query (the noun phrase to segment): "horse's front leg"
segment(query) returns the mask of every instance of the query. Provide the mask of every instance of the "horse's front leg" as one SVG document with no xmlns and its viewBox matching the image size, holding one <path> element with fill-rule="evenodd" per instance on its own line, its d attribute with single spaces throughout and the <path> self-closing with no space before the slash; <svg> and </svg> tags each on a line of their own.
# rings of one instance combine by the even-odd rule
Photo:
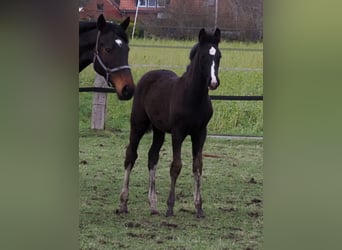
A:
<svg viewBox="0 0 342 250">
<path fill-rule="evenodd" d="M 122 189 L 120 195 L 120 205 L 118 209 L 115 211 L 118 213 L 128 213 L 128 207 L 127 207 L 129 192 L 129 183 L 130 175 L 133 165 L 134 164 L 130 163 L 125 166 L 125 171 L 123 184 Z"/>
<path fill-rule="evenodd" d="M 175 202 L 175 192 L 176 182 L 179 175 L 181 171 L 182 166 L 181 157 L 181 149 L 182 143 L 186 136 L 182 135 L 181 136 L 172 134 L 172 140 L 173 156 L 173 160 L 170 167 L 170 172 L 171 182 L 169 195 L 167 203 L 168 207 L 168 209 L 166 215 L 167 217 L 172 216 L 174 214 L 173 210 Z"/>
<path fill-rule="evenodd" d="M 145 130 L 141 129 L 136 129 L 133 127 L 131 128 L 130 137 L 130 142 L 127 148 L 126 153 L 125 164 L 124 162 L 125 171 L 123 183 L 122 190 L 120 194 L 120 205 L 118 209 L 115 211 L 118 213 L 128 213 L 128 207 L 127 207 L 129 192 L 129 184 L 130 174 L 133 168 L 138 155 L 137 154 L 137 150 L 139 143 L 139 142 L 143 135 Z"/>
<path fill-rule="evenodd" d="M 148 195 L 151 211 L 151 215 L 158 215 L 159 213 L 157 209 L 157 197 L 155 185 L 155 178 L 156 170 L 159 158 L 159 152 L 164 141 L 165 135 L 165 133 L 155 128 L 153 128 L 153 142 L 149 151 L 148 156 L 149 179 L 149 190 Z"/>
<path fill-rule="evenodd" d="M 203 166 L 202 159 L 202 153 L 203 147 L 206 137 L 206 130 L 200 133 L 192 135 L 191 138 L 192 142 L 193 164 L 194 188 L 194 202 L 196 210 L 196 214 L 197 218 L 201 218 L 205 217 L 204 214 L 202 207 L 202 203 L 201 190 L 200 191 L 201 186 L 202 166 Z"/>
</svg>

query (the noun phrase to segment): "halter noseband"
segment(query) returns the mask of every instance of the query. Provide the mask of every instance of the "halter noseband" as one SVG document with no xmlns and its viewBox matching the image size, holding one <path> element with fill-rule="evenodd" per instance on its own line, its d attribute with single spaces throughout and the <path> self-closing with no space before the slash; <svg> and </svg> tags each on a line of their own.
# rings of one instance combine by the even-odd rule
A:
<svg viewBox="0 0 342 250">
<path fill-rule="evenodd" d="M 106 81 L 108 86 L 112 87 L 109 83 L 109 76 L 111 73 L 126 69 L 130 69 L 130 66 L 128 65 L 124 65 L 113 68 L 109 68 L 105 66 L 105 65 L 101 59 L 98 52 L 98 46 L 100 34 L 102 32 L 98 31 L 97 36 L 95 49 L 94 53 L 93 64 L 95 64 L 96 59 L 97 59 L 103 69 L 105 70 L 106 74 Z"/>
</svg>

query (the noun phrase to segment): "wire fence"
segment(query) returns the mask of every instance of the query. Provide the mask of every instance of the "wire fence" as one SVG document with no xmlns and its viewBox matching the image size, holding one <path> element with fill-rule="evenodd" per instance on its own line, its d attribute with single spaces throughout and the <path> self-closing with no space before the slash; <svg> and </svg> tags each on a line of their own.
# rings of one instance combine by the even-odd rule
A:
<svg viewBox="0 0 342 250">
<path fill-rule="evenodd" d="M 155 48 L 172 49 L 186 49 L 188 50 L 192 48 L 188 46 L 173 46 L 159 45 L 155 45 L 131 44 L 130 47 L 145 48 Z M 251 48 L 233 48 L 225 47 L 221 48 L 220 46 L 220 50 L 223 51 L 237 51 L 254 52 L 263 52 L 263 49 Z"/>
<path fill-rule="evenodd" d="M 211 99 L 214 100 L 240 101 L 262 101 L 264 96 L 236 96 L 210 95 Z M 188 46 L 177 46 L 155 45 L 131 44 L 130 47 L 145 48 L 151 48 L 174 49 L 184 49 L 188 50 L 192 48 Z M 184 68 L 184 65 L 177 65 L 143 64 L 131 64 L 131 67 L 138 68 L 154 68 L 154 67 L 171 69 Z M 80 87 L 78 92 L 91 92 L 110 93 L 114 93 L 116 92 L 114 88 L 89 87 Z M 263 71 L 263 68 L 249 68 L 225 67 L 221 67 L 219 71 Z M 232 48 L 224 47 L 219 49 L 222 51 L 234 51 L 255 52 L 263 52 L 263 49 L 251 48 Z"/>
<path fill-rule="evenodd" d="M 246 102 L 254 101 L 258 102 L 263 101 L 263 95 L 210 95 L 211 100 L 220 101 L 241 101 Z M 185 65 L 172 65 L 150 64 L 131 64 L 130 66 L 133 68 L 161 68 L 176 69 L 185 68 Z M 92 87 L 79 87 L 79 92 L 82 93 L 88 92 L 109 93 L 116 93 L 115 89 L 111 87 L 96 87 L 90 86 Z M 192 47 L 186 46 L 176 46 L 154 45 L 143 45 L 131 44 L 130 47 L 145 48 L 150 48 L 173 49 L 184 49 L 188 50 Z M 219 71 L 263 71 L 263 68 L 250 68 L 228 67 L 221 67 Z M 250 48 L 229 48 L 220 48 L 221 51 L 234 51 L 253 52 L 262 53 L 264 49 Z M 234 138 L 230 138 L 232 139 L 237 138 L 262 139 L 262 136 L 244 135 L 233 135 Z M 213 134 L 213 136 L 218 136 L 229 137 L 232 135 L 225 135 Z"/>
</svg>

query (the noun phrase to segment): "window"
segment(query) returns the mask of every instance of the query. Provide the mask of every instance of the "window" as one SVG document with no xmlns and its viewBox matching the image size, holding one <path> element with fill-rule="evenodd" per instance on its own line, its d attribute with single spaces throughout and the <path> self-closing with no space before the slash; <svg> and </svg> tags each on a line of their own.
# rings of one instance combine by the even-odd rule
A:
<svg viewBox="0 0 342 250">
<path fill-rule="evenodd" d="M 146 4 L 147 0 L 137 0 L 137 6 L 142 7 L 146 7 L 147 3 Z"/>
<path fill-rule="evenodd" d="M 104 11 L 104 4 L 97 4 L 97 11 Z"/>
<path fill-rule="evenodd" d="M 157 7 L 165 7 L 166 5 L 166 0 L 157 0 Z"/>
<path fill-rule="evenodd" d="M 142 7 L 156 8 L 157 7 L 165 7 L 167 1 L 165 0 L 137 0 L 137 6 Z"/>
<path fill-rule="evenodd" d="M 148 7 L 156 7 L 156 0 L 148 0 Z"/>
<path fill-rule="evenodd" d="M 208 0 L 208 6 L 215 6 L 215 1 L 213 0 Z"/>
</svg>

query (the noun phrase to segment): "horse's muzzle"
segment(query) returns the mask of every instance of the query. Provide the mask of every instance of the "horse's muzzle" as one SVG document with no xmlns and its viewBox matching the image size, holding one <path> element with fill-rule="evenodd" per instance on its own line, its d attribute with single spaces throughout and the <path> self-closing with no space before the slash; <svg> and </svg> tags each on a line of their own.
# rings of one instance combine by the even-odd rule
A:
<svg viewBox="0 0 342 250">
<path fill-rule="evenodd" d="M 119 99 L 122 100 L 127 100 L 131 99 L 134 93 L 134 88 L 135 90 L 134 86 L 127 85 L 125 86 L 124 86 L 122 90 L 121 97 L 119 95 Z"/>
<path fill-rule="evenodd" d="M 111 74 L 110 77 L 110 82 L 112 83 L 116 90 L 119 99 L 122 100 L 128 100 L 132 98 L 134 93 L 135 87 L 133 80 L 132 75 L 130 70 L 123 70 Z"/>
<path fill-rule="evenodd" d="M 210 78 L 209 81 L 208 86 L 210 90 L 214 90 L 219 86 L 219 82 L 218 77 L 216 81 L 215 81 Z"/>
</svg>

